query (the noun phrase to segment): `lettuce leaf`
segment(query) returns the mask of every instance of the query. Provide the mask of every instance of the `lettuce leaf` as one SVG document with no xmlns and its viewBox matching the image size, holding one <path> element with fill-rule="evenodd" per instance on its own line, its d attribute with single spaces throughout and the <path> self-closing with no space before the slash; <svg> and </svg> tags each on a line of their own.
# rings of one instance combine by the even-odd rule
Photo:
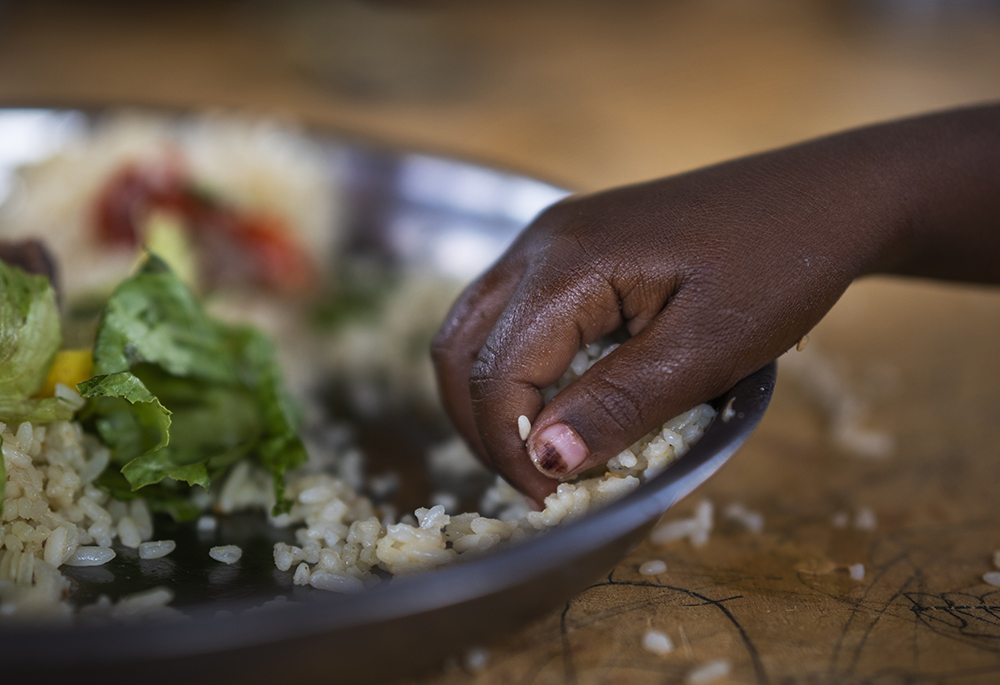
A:
<svg viewBox="0 0 1000 685">
<path fill-rule="evenodd" d="M 73 414 L 73 406 L 58 398 L 32 398 L 44 385 L 48 371 L 61 344 L 61 325 L 54 290 L 45 276 L 28 274 L 19 268 L 0 262 L 0 422 L 11 423 L 29 421 L 40 423 L 70 419 Z"/>
<path fill-rule="evenodd" d="M 164 500 L 177 497 L 172 481 L 207 487 L 236 461 L 247 457 L 256 459 L 273 477 L 278 512 L 288 508 L 283 496 L 285 471 L 304 462 L 307 455 L 294 427 L 298 424 L 284 391 L 273 348 L 265 336 L 251 327 L 228 325 L 209 317 L 199 301 L 162 261 L 152 255 L 137 274 L 123 282 L 112 294 L 99 325 L 94 351 L 95 378 L 77 386 L 89 401 L 88 416 L 108 446 L 132 490 L 163 483 L 168 487 L 142 492 L 147 500 L 164 490 Z"/>
</svg>

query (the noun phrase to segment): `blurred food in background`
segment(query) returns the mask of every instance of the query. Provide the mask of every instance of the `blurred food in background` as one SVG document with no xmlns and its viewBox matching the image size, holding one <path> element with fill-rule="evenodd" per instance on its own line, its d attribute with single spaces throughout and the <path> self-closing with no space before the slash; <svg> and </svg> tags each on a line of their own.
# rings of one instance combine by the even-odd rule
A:
<svg viewBox="0 0 1000 685">
<path fill-rule="evenodd" d="M 144 245 L 161 255 L 188 284 L 203 292 L 228 285 L 254 286 L 275 293 L 302 295 L 317 288 L 320 270 L 330 259 L 338 241 L 335 188 L 325 179 L 323 161 L 316 149 L 292 129 L 264 120 L 235 120 L 214 115 L 190 116 L 179 126 L 165 117 L 135 112 L 101 120 L 92 132 L 75 114 L 25 110 L 20 116 L 5 116 L 0 135 L 18 136 L 24 157 L 45 153 L 45 139 L 30 150 L 29 138 L 56 117 L 64 118 L 65 149 L 8 177 L 6 199 L 0 207 L 0 230 L 11 238 L 47 235 L 57 262 L 67 265 L 64 285 L 69 292 L 106 291 L 133 268 Z"/>
<path fill-rule="evenodd" d="M 1000 9 L 994 0 L 770 0 L 758 3 L 718 0 L 699 2 L 513 0 L 504 3 L 315 1 L 243 0 L 134 4 L 105 0 L 85 4 L 47 0 L 5 3 L 0 10 L 0 99 L 17 103 L 116 102 L 243 107 L 281 114 L 419 148 L 445 150 L 524 169 L 583 190 L 659 176 L 857 125 L 918 112 L 1000 97 Z"/>
</svg>

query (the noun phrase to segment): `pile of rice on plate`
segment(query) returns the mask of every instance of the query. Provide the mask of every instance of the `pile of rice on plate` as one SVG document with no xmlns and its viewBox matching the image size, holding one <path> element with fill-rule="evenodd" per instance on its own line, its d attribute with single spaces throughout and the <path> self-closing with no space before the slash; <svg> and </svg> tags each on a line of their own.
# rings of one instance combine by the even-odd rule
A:
<svg viewBox="0 0 1000 685">
<path fill-rule="evenodd" d="M 456 497 L 397 518 L 393 505 L 361 495 L 376 488 L 363 478 L 364 456 L 347 431 L 331 445 L 306 438 L 310 462 L 288 475 L 286 493 L 292 504 L 288 512 L 273 516 L 274 492 L 269 475 L 248 463 L 239 463 L 209 492 L 193 486 L 189 501 L 205 514 L 198 525 L 214 526 L 214 518 L 254 508 L 266 512 L 268 525 L 293 531 L 295 544 L 274 544 L 274 564 L 296 584 L 339 593 L 358 592 L 395 577 L 426 571 L 503 548 L 577 518 L 634 490 L 683 454 L 700 437 L 716 413 L 705 404 L 672 419 L 608 462 L 606 471 L 563 484 L 534 512 L 521 495 L 499 478 L 481 495 L 478 512 L 454 512 Z M 72 602 L 72 585 L 60 568 L 112 564 L 118 554 L 136 554 L 145 559 L 171 554 L 174 541 L 157 539 L 150 509 L 142 498 L 123 503 L 93 483 L 109 464 L 109 449 L 72 420 L 40 425 L 26 423 L 2 425 L 2 453 L 7 476 L 0 515 L 0 620 L 33 619 L 72 621 L 85 616 L 124 618 L 143 614 L 174 616 L 169 585 L 112 602 L 107 596 L 84 608 Z M 252 309 L 244 314 L 277 338 L 280 358 L 300 398 L 308 397 L 303 379 L 314 378 L 314 364 L 346 378 L 356 404 L 366 413 L 380 410 L 364 387 L 369 376 L 395 379 L 391 393 L 434 402 L 433 375 L 427 355 L 414 363 L 400 351 L 428 338 L 461 285 L 425 274 L 404 276 L 379 304 L 377 314 L 346 324 L 303 352 L 301 328 L 289 329 L 287 308 L 231 299 Z M 272 209 L 288 213 L 290 224 L 311 244 L 322 242 L 314 236 L 336 221 L 319 165 L 304 138 L 292 130 L 278 129 L 285 146 L 275 149 L 274 126 L 214 119 L 194 122 L 186 135 L 199 142 L 198 165 L 213 170 L 219 191 L 232 197 L 281 198 L 290 177 L 297 185 L 296 202 Z M 45 234 L 82 230 L 85 196 L 73 184 L 93 166 L 107 172 L 115 152 L 155 149 L 165 124 L 131 118 L 107 121 L 100 130 L 70 146 L 65 154 L 26 172 L 22 192 L 0 208 L 0 237 L 26 235 L 31 221 Z M 458 437 L 433 447 L 427 463 L 458 471 L 481 469 Z M 545 392 L 547 400 L 616 347 L 596 342 L 581 350 L 560 382 Z M 223 177 L 237 148 L 241 160 L 263 150 L 247 175 Z M 66 402 L 81 406 L 83 401 L 74 389 L 62 386 L 56 390 Z M 41 191 L 58 182 L 66 186 L 55 202 Z M 218 552 L 229 561 L 239 557 L 239 548 Z M 71 284 L 94 286 L 78 275 L 66 279 Z M 357 350 L 378 349 L 358 363 Z M 210 140 L 223 140 L 213 158 Z M 89 271 L 85 262 L 67 273 Z M 322 249 L 328 251 L 338 242 L 333 238 Z M 79 247 L 90 259 L 94 248 Z M 316 207 L 317 212 L 301 212 L 303 206 Z M 67 244 L 80 245 L 76 233 Z M 232 316 L 237 305 L 222 308 Z"/>
</svg>

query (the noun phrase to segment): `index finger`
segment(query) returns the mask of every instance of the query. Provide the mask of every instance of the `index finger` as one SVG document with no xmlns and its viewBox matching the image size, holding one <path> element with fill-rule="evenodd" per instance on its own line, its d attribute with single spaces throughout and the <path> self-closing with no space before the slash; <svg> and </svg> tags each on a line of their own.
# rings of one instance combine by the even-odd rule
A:
<svg viewBox="0 0 1000 685">
<path fill-rule="evenodd" d="M 467 287 L 453 305 L 432 343 L 431 352 L 442 403 L 457 430 L 483 461 L 491 462 L 476 428 L 473 412 L 469 380 L 472 367 L 497 319 L 507 304 L 517 285 L 523 267 L 519 259 L 506 257 Z"/>
<path fill-rule="evenodd" d="M 536 269 L 526 274 L 484 343 L 471 370 L 470 383 L 471 405 L 479 436 L 492 464 L 511 484 L 538 502 L 556 489 L 558 481 L 540 472 L 530 459 L 518 428 L 518 417 L 522 415 L 533 421 L 543 407 L 542 389 L 556 382 L 569 366 L 580 347 L 618 328 L 622 322 L 617 295 L 606 279 L 575 273 L 563 273 L 556 269 Z"/>
</svg>

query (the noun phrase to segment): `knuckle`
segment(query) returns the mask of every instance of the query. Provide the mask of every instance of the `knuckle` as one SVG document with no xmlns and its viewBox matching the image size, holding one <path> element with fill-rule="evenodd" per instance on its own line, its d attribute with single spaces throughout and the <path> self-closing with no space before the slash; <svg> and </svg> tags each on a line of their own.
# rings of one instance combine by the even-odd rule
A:
<svg viewBox="0 0 1000 685">
<path fill-rule="evenodd" d="M 645 425 L 648 409 L 642 399 L 642 393 L 631 386 L 606 377 L 599 377 L 592 383 L 588 383 L 584 390 L 589 402 L 596 412 L 596 416 L 605 418 L 600 423 L 613 427 L 617 431 L 629 433 L 637 426 Z"/>
<path fill-rule="evenodd" d="M 479 401 L 489 396 L 498 376 L 498 368 L 499 352 L 487 342 L 480 351 L 472 365 L 470 372 L 469 385 L 471 394 L 474 401 Z"/>
</svg>

